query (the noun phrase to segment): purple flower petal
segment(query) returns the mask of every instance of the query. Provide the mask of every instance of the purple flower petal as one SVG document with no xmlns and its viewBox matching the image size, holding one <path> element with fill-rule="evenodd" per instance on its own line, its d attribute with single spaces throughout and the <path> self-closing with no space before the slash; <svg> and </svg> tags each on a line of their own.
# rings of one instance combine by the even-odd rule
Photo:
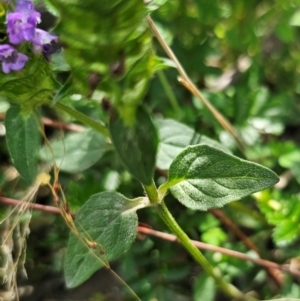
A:
<svg viewBox="0 0 300 301">
<path fill-rule="evenodd" d="M 9 13 L 7 16 L 7 30 L 9 37 L 9 41 L 13 44 L 17 44 L 21 43 L 25 41 L 30 41 L 34 38 L 35 34 L 36 25 L 40 22 L 40 13 L 34 10 L 33 2 L 29 1 L 18 1 L 17 6 L 15 12 Z"/>
<path fill-rule="evenodd" d="M 0 60 L 2 61 L 4 60 L 11 55 L 12 55 L 12 54 L 15 50 L 12 46 L 5 44 L 4 45 L 0 45 Z"/>
<path fill-rule="evenodd" d="M 16 71 L 20 70 L 24 67 L 26 62 L 28 61 L 28 57 L 22 53 L 18 53 L 16 49 L 9 45 L 5 44 L 6 45 L 0 45 L 0 59 L 2 62 L 2 68 L 3 72 L 7 74 L 8 73 L 13 70 Z"/>
<path fill-rule="evenodd" d="M 43 49 L 43 45 L 44 46 L 48 44 L 51 44 L 51 42 L 57 40 L 57 36 L 53 35 L 50 34 L 45 31 L 40 29 L 36 29 L 35 32 L 35 36 L 32 40 L 33 47 L 33 51 L 36 53 L 40 53 Z"/>
<path fill-rule="evenodd" d="M 33 25 L 34 26 L 36 26 L 36 24 L 40 23 L 41 19 L 40 18 L 40 13 L 34 10 L 34 5 L 32 1 L 19 0 L 17 3 L 16 12 L 20 12 L 26 16 L 27 22 Z"/>
</svg>

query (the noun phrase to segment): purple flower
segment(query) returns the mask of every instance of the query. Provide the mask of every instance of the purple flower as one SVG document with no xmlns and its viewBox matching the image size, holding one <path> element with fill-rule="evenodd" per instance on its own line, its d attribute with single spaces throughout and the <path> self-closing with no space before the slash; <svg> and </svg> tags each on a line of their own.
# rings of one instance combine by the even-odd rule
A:
<svg viewBox="0 0 300 301">
<path fill-rule="evenodd" d="M 17 2 L 17 6 L 14 12 L 7 14 L 7 30 L 9 37 L 9 41 L 14 44 L 18 44 L 27 41 L 31 41 L 35 36 L 35 32 L 36 26 L 40 21 L 40 13 L 34 10 L 34 4 L 30 1 L 21 0 Z"/>
<path fill-rule="evenodd" d="M 46 48 L 48 48 L 44 46 L 49 45 L 50 47 L 51 42 L 57 40 L 57 36 L 53 35 L 51 35 L 45 31 L 40 29 L 36 29 L 35 32 L 35 36 L 32 40 L 33 48 L 33 50 L 35 53 L 39 53 Z"/>
<path fill-rule="evenodd" d="M 15 50 L 12 46 L 5 44 L 4 45 L 0 45 L 0 61 L 2 61 L 2 68 L 3 72 L 7 74 L 8 73 L 13 70 L 17 71 L 23 68 L 26 62 L 28 61 L 28 57 L 22 53 L 18 53 L 16 49 Z"/>
</svg>

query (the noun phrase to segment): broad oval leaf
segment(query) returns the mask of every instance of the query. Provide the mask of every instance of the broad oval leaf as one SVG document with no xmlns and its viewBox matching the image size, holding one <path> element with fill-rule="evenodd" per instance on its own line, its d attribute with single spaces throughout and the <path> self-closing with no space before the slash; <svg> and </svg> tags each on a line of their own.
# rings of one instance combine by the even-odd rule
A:
<svg viewBox="0 0 300 301">
<path fill-rule="evenodd" d="M 38 154 L 41 142 L 41 136 L 39 130 L 40 126 L 37 111 L 23 113 L 20 107 L 12 107 L 7 111 L 5 119 L 6 135 L 6 140 L 11 159 L 14 166 L 27 183 L 30 184 L 35 180 L 37 173 L 37 166 Z"/>
<path fill-rule="evenodd" d="M 279 178 L 274 172 L 258 164 L 247 161 L 205 145 L 198 145 L 188 147 L 179 154 L 170 166 L 168 182 L 162 185 L 159 190 L 162 196 L 169 187 L 174 196 L 183 204 L 187 207 L 196 210 L 206 210 L 215 207 L 221 207 L 227 203 L 236 200 L 253 193 L 267 188 L 278 182 Z"/>
<path fill-rule="evenodd" d="M 103 192 L 94 195 L 87 201 L 77 214 L 75 222 L 76 227 L 79 233 L 79 237 L 71 233 L 68 244 L 64 267 L 67 287 L 74 287 L 79 285 L 85 281 L 96 271 L 105 265 L 110 261 L 116 258 L 129 249 L 136 237 L 138 221 L 136 210 L 148 206 L 148 198 L 139 198 L 131 200 L 116 192 Z M 86 244 L 86 240 L 97 243 L 97 247 L 90 247 Z"/>
<path fill-rule="evenodd" d="M 96 163 L 103 155 L 108 149 L 108 145 L 105 137 L 92 129 L 88 129 L 83 132 L 79 133 L 72 133 L 65 135 L 64 139 L 55 140 L 51 142 L 51 146 L 56 164 L 61 170 L 66 172 L 73 173 L 84 171 Z M 40 155 L 41 159 L 49 162 L 53 162 L 53 156 L 48 146 L 46 144 L 41 150 Z"/>
<path fill-rule="evenodd" d="M 149 115 L 143 107 L 138 107 L 135 121 L 131 124 L 125 124 L 124 120 L 119 117 L 112 117 L 110 121 L 110 129 L 112 140 L 118 153 L 129 172 L 144 184 L 148 185 L 151 183 L 155 167 L 156 154 L 158 143 L 158 138 L 156 130 Z"/>
<path fill-rule="evenodd" d="M 159 141 L 160 139 L 158 150 L 156 164 L 157 167 L 163 170 L 168 170 L 172 162 L 181 151 L 186 147 L 190 145 L 203 145 L 203 144 L 211 146 L 221 150 L 227 153 L 231 153 L 228 149 L 218 142 L 203 135 L 201 135 L 186 125 L 171 119 L 166 119 L 164 120 L 159 120 L 155 122 L 158 129 Z"/>
</svg>

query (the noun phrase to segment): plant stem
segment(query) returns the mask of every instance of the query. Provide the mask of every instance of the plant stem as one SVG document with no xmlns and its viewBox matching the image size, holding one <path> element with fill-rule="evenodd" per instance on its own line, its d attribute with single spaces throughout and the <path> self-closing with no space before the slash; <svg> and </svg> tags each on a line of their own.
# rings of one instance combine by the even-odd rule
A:
<svg viewBox="0 0 300 301">
<path fill-rule="evenodd" d="M 192 242 L 186 234 L 180 227 L 169 211 L 164 202 L 163 199 L 164 196 L 160 196 L 156 188 L 154 181 L 148 185 L 143 185 L 149 199 L 152 204 L 157 204 L 154 207 L 156 211 L 160 217 L 174 234 L 176 235 L 184 247 L 189 253 L 200 265 L 207 273 L 209 275 L 214 278 L 214 279 L 218 285 L 226 295 L 237 300 L 250 301 L 255 301 L 256 299 L 245 295 L 235 287 L 224 280 L 221 275 L 220 271 L 213 267 L 207 260 L 201 252 Z"/>
<path fill-rule="evenodd" d="M 90 127 L 107 137 L 111 136 L 110 135 L 108 129 L 102 124 L 90 118 L 84 114 L 74 109 L 59 102 L 57 102 L 54 107 L 58 110 L 62 112 L 64 112 L 68 114 L 77 120 L 86 125 Z M 47 101 L 46 103 L 51 106 L 52 106 L 52 102 L 51 101 Z"/>
<path fill-rule="evenodd" d="M 152 179 L 152 183 L 148 185 L 143 185 L 144 188 L 149 199 L 151 203 L 151 204 L 155 204 L 159 203 L 159 198 L 157 189 L 155 184 L 153 180 Z"/>
<path fill-rule="evenodd" d="M 174 110 L 178 116 L 179 118 L 181 115 L 181 110 L 176 98 L 166 77 L 163 71 L 158 71 L 157 74 L 162 86 L 163 86 L 165 92 Z"/>
<path fill-rule="evenodd" d="M 206 272 L 209 275 L 214 278 L 217 284 L 226 295 L 237 300 L 253 301 L 257 299 L 245 295 L 234 286 L 228 283 L 223 279 L 221 274 L 219 270 L 213 267 L 207 260 L 201 252 L 191 241 L 184 231 L 180 227 L 169 211 L 164 202 L 161 202 L 160 205 L 155 207 L 155 209 L 161 218 L 169 228 L 178 238 L 184 247 L 195 260 L 195 261 L 199 263 Z"/>
</svg>

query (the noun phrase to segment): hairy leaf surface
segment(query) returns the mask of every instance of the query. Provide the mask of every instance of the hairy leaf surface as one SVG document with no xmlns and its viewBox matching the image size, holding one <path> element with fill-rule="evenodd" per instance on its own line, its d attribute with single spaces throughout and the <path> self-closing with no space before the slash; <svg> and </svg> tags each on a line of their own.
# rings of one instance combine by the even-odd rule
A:
<svg viewBox="0 0 300 301">
<path fill-rule="evenodd" d="M 87 169 L 96 163 L 103 155 L 107 151 L 108 147 L 105 137 L 92 129 L 88 129 L 81 133 L 73 133 L 67 134 L 63 139 L 52 141 L 51 146 L 56 164 L 61 170 L 66 172 L 73 173 L 80 172 Z M 53 161 L 53 156 L 48 146 L 46 145 L 41 149 L 40 156 L 43 160 L 51 162 Z"/>
<path fill-rule="evenodd" d="M 262 166 L 225 153 L 221 151 L 205 145 L 199 145 L 195 146 L 189 146 L 178 155 L 170 166 L 168 182 L 161 186 L 160 192 L 164 192 L 169 187 L 174 196 L 182 203 L 189 208 L 196 210 L 205 210 L 215 207 L 222 207 L 227 203 L 241 198 L 252 193 L 262 190 L 271 186 L 278 182 L 278 177 L 274 172 Z"/>
<path fill-rule="evenodd" d="M 39 130 L 38 116 L 37 111 L 29 112 L 23 113 L 20 107 L 11 107 L 7 112 L 5 117 L 6 137 L 7 144 L 11 159 L 18 172 L 24 179 L 24 180 L 30 184 L 35 180 L 37 173 L 37 162 L 39 149 L 41 142 L 41 136 Z"/>
<path fill-rule="evenodd" d="M 186 125 L 171 119 L 167 119 L 163 120 L 160 120 L 155 123 L 157 127 L 160 140 L 157 157 L 156 166 L 161 169 L 168 170 L 172 162 L 179 153 L 186 147 L 190 145 L 203 145 L 203 144 L 211 146 L 221 150 L 225 152 L 230 153 L 223 145 L 216 141 L 198 133 Z"/>
<path fill-rule="evenodd" d="M 149 115 L 143 107 L 139 107 L 136 114 L 136 120 L 131 124 L 127 124 L 119 117 L 112 117 L 110 123 L 110 130 L 112 139 L 116 149 L 123 162 L 132 175 L 134 175 L 138 180 L 147 185 L 150 184 L 153 176 L 155 165 L 156 154 L 158 143 L 157 133 Z"/>
<path fill-rule="evenodd" d="M 116 258 L 128 250 L 135 239 L 137 231 L 138 220 L 136 210 L 144 207 L 148 205 L 148 199 L 144 198 L 139 198 L 132 200 L 126 198 L 122 195 L 115 192 L 103 192 L 94 195 L 87 201 L 77 214 L 75 223 L 76 227 L 80 234 L 79 237 L 71 233 L 65 258 L 65 275 L 67 286 L 72 287 L 78 286 L 86 280 L 96 271 L 107 264 L 107 262 Z M 98 243 L 93 247 L 89 246 L 86 241 Z"/>
</svg>

